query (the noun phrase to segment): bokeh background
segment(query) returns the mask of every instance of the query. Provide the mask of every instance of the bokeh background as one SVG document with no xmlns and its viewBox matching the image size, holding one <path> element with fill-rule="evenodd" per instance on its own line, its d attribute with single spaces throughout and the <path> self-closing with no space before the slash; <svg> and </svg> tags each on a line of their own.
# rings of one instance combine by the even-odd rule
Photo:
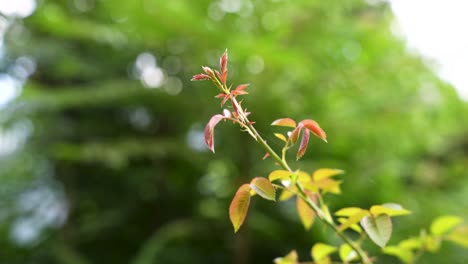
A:
<svg viewBox="0 0 468 264">
<path fill-rule="evenodd" d="M 0 100 L 0 262 L 10 264 L 39 263 L 89 264 L 94 263 L 126 263 L 139 264 L 162 263 L 272 263 L 272 259 L 297 248 L 302 259 L 310 260 L 309 249 L 314 242 L 337 243 L 338 239 L 318 223 L 306 233 L 297 217 L 293 202 L 276 203 L 254 198 L 245 224 L 238 234 L 233 234 L 227 210 L 237 186 L 256 176 L 266 176 L 275 166 L 271 160 L 262 161 L 263 150 L 236 127 L 224 122 L 216 130 L 216 155 L 209 152 L 203 142 L 203 128 L 211 116 L 221 111 L 215 88 L 206 82 L 189 82 L 192 75 L 201 72 L 201 64 L 215 67 L 225 47 L 230 51 L 230 82 L 252 84 L 244 103 L 252 113 L 251 118 L 274 147 L 278 147 L 269 124 L 276 118 L 290 116 L 298 120 L 309 118 L 317 120 L 328 134 L 329 145 L 313 139 L 305 157 L 291 166 L 309 171 L 322 167 L 340 168 L 346 170 L 342 195 L 326 197 L 332 209 L 348 206 L 368 207 L 373 204 L 396 202 L 411 210 L 412 215 L 396 219 L 390 245 L 427 227 L 436 216 L 450 214 L 468 218 L 468 106 L 457 94 L 451 85 L 441 80 L 434 71 L 433 62 L 409 51 L 403 39 L 393 33 L 394 15 L 387 1 L 355 1 L 179 0 L 41 0 L 24 12 L 6 12 L 6 3 L 14 0 L 1 0 L 4 14 L 0 15 L 0 83 L 4 99 L 8 86 L 11 100 Z M 446 241 L 439 254 L 425 254 L 419 263 L 468 263 L 468 252 Z M 378 263 L 396 263 L 396 258 L 379 255 Z M 366 246 L 374 255 L 379 249 L 370 243 Z"/>
</svg>

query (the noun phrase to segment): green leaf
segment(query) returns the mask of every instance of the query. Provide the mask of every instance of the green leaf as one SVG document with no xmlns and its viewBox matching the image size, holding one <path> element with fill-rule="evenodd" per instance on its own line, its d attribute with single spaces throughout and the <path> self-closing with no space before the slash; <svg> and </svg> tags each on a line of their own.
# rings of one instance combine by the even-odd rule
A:
<svg viewBox="0 0 468 264">
<path fill-rule="evenodd" d="M 407 215 L 411 213 L 411 212 L 403 208 L 401 205 L 393 203 L 387 203 L 385 204 L 379 205 L 375 205 L 370 208 L 370 212 L 375 216 L 381 215 L 382 214 L 386 214 L 390 216 L 394 216 Z"/>
<path fill-rule="evenodd" d="M 283 257 L 277 258 L 274 259 L 274 263 L 277 264 L 297 264 L 298 262 L 298 255 L 296 251 L 294 250 L 293 250 L 287 255 Z"/>
<path fill-rule="evenodd" d="M 251 181 L 250 186 L 256 193 L 265 199 L 275 201 L 275 193 L 276 191 L 274 187 L 268 179 L 261 177 L 256 177 Z"/>
<path fill-rule="evenodd" d="M 392 231 L 392 225 L 390 216 L 384 214 L 376 216 L 366 216 L 361 220 L 361 224 L 368 235 L 374 243 L 381 247 L 384 247 L 390 239 Z"/>
<path fill-rule="evenodd" d="M 270 181 L 274 181 L 279 179 L 284 180 L 289 180 L 292 173 L 286 170 L 276 170 L 272 172 L 271 172 L 268 177 Z"/>
<path fill-rule="evenodd" d="M 297 196 L 296 203 L 297 212 L 302 223 L 306 230 L 309 230 L 312 225 L 314 221 L 315 215 L 314 211 L 310 208 L 304 200 Z"/>
<path fill-rule="evenodd" d="M 316 262 L 318 262 L 323 259 L 327 257 L 331 254 L 337 251 L 337 248 L 333 246 L 326 244 L 322 243 L 318 243 L 314 245 L 311 250 L 311 254 L 313 258 Z"/>
<path fill-rule="evenodd" d="M 279 126 L 290 127 L 295 128 L 296 127 L 296 123 L 293 119 L 289 118 L 281 118 L 272 122 L 271 126 Z"/>
<path fill-rule="evenodd" d="M 457 228 L 447 237 L 447 240 L 451 241 L 460 245 L 466 248 L 468 248 L 468 226 L 461 226 Z"/>
<path fill-rule="evenodd" d="M 313 179 L 314 181 L 318 181 L 323 179 L 328 178 L 341 174 L 345 173 L 344 172 L 343 170 L 335 169 L 324 168 L 316 170 L 313 174 Z"/>
<path fill-rule="evenodd" d="M 431 225 L 430 230 L 432 234 L 438 236 L 446 234 L 452 230 L 463 222 L 463 218 L 456 216 L 442 216 L 437 218 L 433 221 Z"/>
<path fill-rule="evenodd" d="M 234 228 L 234 232 L 237 232 L 244 221 L 248 211 L 250 200 L 250 191 L 251 189 L 249 184 L 242 184 L 237 191 L 230 205 L 229 212 L 230 219 L 232 224 Z"/>
<path fill-rule="evenodd" d="M 403 248 L 396 246 L 389 246 L 384 248 L 383 249 L 383 253 L 397 257 L 405 263 L 413 263 L 413 260 L 414 256 L 411 250 Z"/>
<path fill-rule="evenodd" d="M 340 259 L 344 262 L 348 262 L 353 260 L 357 258 L 358 256 L 356 252 L 352 249 L 350 245 L 346 244 L 342 244 L 339 249 L 339 253 Z"/>
<path fill-rule="evenodd" d="M 369 215 L 369 212 L 366 210 L 361 210 L 352 215 L 339 227 L 339 231 L 341 232 L 345 230 L 355 224 L 360 222 L 365 216 Z"/>
</svg>

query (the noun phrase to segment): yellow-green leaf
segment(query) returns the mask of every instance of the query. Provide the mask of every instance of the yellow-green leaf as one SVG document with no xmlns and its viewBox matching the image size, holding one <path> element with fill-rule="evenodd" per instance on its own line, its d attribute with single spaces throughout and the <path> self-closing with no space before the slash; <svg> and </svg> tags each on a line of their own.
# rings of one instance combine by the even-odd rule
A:
<svg viewBox="0 0 468 264">
<path fill-rule="evenodd" d="M 275 189 L 274 187 L 268 179 L 261 177 L 256 177 L 251 181 L 250 186 L 256 193 L 265 199 L 275 201 Z"/>
<path fill-rule="evenodd" d="M 298 255 L 296 251 L 294 250 L 293 250 L 287 255 L 283 257 L 275 258 L 274 261 L 275 264 L 297 264 L 298 262 Z"/>
<path fill-rule="evenodd" d="M 345 222 L 339 227 L 339 231 L 343 231 L 355 224 L 359 223 L 362 219 L 364 217 L 370 214 L 369 213 L 367 210 L 362 210 L 360 211 L 359 211 L 349 217 L 346 222 Z"/>
<path fill-rule="evenodd" d="M 382 214 L 377 216 L 366 216 L 361 220 L 361 224 L 364 229 L 372 241 L 379 246 L 383 248 L 387 243 L 391 237 L 392 229 L 391 217 L 385 214 Z"/>
<path fill-rule="evenodd" d="M 295 195 L 292 191 L 287 189 L 283 189 L 279 198 L 279 201 L 285 201 L 291 198 Z"/>
<path fill-rule="evenodd" d="M 316 170 L 313 174 L 313 179 L 314 181 L 318 181 L 322 179 L 328 178 L 341 174 L 345 173 L 344 172 L 343 170 L 335 169 L 324 168 Z"/>
<path fill-rule="evenodd" d="M 313 258 L 316 262 L 318 262 L 323 259 L 327 257 L 331 254 L 337 251 L 337 248 L 333 246 L 326 244 L 322 243 L 318 243 L 314 245 L 311 250 L 311 254 Z"/>
<path fill-rule="evenodd" d="M 413 263 L 413 259 L 414 257 L 412 251 L 407 249 L 395 246 L 388 246 L 383 249 L 383 252 L 388 255 L 391 255 L 397 257 L 403 262 L 409 264 L 409 263 Z"/>
<path fill-rule="evenodd" d="M 275 136 L 281 140 L 286 143 L 287 142 L 287 138 L 282 134 L 278 133 L 274 133 Z"/>
<path fill-rule="evenodd" d="M 438 237 L 430 236 L 432 235 L 428 235 L 424 237 L 424 241 L 423 241 L 425 249 L 430 252 L 437 252 L 440 248 L 441 241 Z"/>
<path fill-rule="evenodd" d="M 457 228 L 452 232 L 451 232 L 447 238 L 447 240 L 451 241 L 460 245 L 466 248 L 468 248 L 468 226 L 460 226 Z"/>
<path fill-rule="evenodd" d="M 362 229 L 358 224 L 354 224 L 350 226 L 350 228 L 360 234 L 362 233 Z M 339 223 L 344 224 L 347 220 L 347 218 L 339 218 L 337 219 Z"/>
<path fill-rule="evenodd" d="M 284 170 L 276 170 L 272 172 L 271 172 L 268 177 L 270 181 L 274 181 L 279 179 L 284 180 L 289 180 L 292 173 L 288 171 Z"/>
<path fill-rule="evenodd" d="M 339 249 L 339 253 L 340 259 L 344 262 L 348 262 L 353 260 L 357 258 L 358 257 L 357 253 L 353 250 L 349 244 L 342 244 Z"/>
<path fill-rule="evenodd" d="M 299 197 L 297 197 L 296 202 L 296 204 L 297 212 L 302 223 L 306 230 L 309 230 L 312 225 L 314 221 L 315 215 L 314 211 L 308 206 L 306 202 L 305 202 Z"/>
<path fill-rule="evenodd" d="M 410 250 L 414 250 L 419 249 L 421 248 L 423 244 L 420 238 L 418 237 L 413 237 L 406 239 L 399 242 L 398 246 L 401 248 Z"/>
<path fill-rule="evenodd" d="M 452 230 L 463 222 L 463 218 L 456 216 L 443 216 L 436 218 L 432 223 L 430 229 L 432 234 L 438 236 L 446 234 Z"/>
<path fill-rule="evenodd" d="M 295 128 L 296 127 L 296 123 L 293 119 L 289 118 L 281 118 L 272 122 L 271 126 L 282 126 Z"/>
<path fill-rule="evenodd" d="M 394 216 L 407 215 L 411 213 L 411 212 L 403 208 L 401 205 L 393 203 L 387 203 L 385 204 L 379 205 L 375 205 L 370 208 L 370 212 L 375 216 L 381 215 L 382 214 L 386 214 L 389 216 Z"/>
<path fill-rule="evenodd" d="M 335 212 L 335 215 L 338 216 L 350 217 L 350 216 L 355 214 L 361 211 L 367 211 L 358 207 L 345 207 L 347 208 L 343 208 Z"/>
<path fill-rule="evenodd" d="M 341 192 L 340 186 L 342 182 L 342 181 L 333 180 L 333 179 L 326 178 L 318 181 L 314 181 L 313 184 L 320 189 L 325 193 L 330 192 L 328 193 L 340 194 Z"/>
<path fill-rule="evenodd" d="M 250 200 L 250 184 L 242 184 L 237 191 L 230 205 L 229 212 L 230 219 L 232 224 L 234 228 L 234 232 L 237 232 L 244 221 L 248 211 Z"/>
</svg>

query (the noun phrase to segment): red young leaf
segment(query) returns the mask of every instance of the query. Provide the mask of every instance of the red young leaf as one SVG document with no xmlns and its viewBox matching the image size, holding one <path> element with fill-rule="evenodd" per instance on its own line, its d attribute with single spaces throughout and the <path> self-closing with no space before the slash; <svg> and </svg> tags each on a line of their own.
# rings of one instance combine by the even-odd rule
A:
<svg viewBox="0 0 468 264">
<path fill-rule="evenodd" d="M 196 74 L 196 76 L 195 74 L 191 80 L 192 81 L 208 80 L 212 78 L 211 77 L 205 74 Z"/>
<path fill-rule="evenodd" d="M 204 131 L 205 141 L 205 142 L 208 147 L 213 153 L 215 152 L 214 147 L 214 128 L 217 124 L 221 120 L 225 118 L 225 116 L 218 114 L 212 117 L 207 124 Z"/>
<path fill-rule="evenodd" d="M 227 95 L 224 93 L 219 93 L 219 94 L 214 97 L 216 98 L 225 98 Z"/>
<path fill-rule="evenodd" d="M 226 109 L 223 109 L 223 113 L 224 117 L 228 118 L 232 118 L 230 117 L 232 116 L 230 111 Z"/>
<path fill-rule="evenodd" d="M 303 131 L 302 139 L 296 157 L 298 161 L 304 154 L 307 148 L 310 136 L 310 132 L 307 129 Z"/>
<path fill-rule="evenodd" d="M 289 118 L 281 118 L 274 121 L 273 121 L 271 125 L 276 126 L 283 126 L 295 128 L 296 127 L 296 123 L 293 119 Z"/>
<path fill-rule="evenodd" d="M 202 66 L 203 71 L 204 70 L 206 74 L 213 78 L 215 77 L 215 75 L 213 71 L 210 67 L 204 66 Z"/>
<path fill-rule="evenodd" d="M 270 153 L 266 152 L 262 159 L 264 160 L 268 158 L 270 155 Z"/>
<path fill-rule="evenodd" d="M 316 121 L 308 119 L 307 119 L 300 122 L 303 126 L 309 130 L 315 135 L 324 141 L 327 142 L 326 138 L 326 134 L 319 125 Z"/>
<path fill-rule="evenodd" d="M 295 144 L 297 141 L 299 137 L 301 131 L 303 127 L 301 126 L 303 125 L 300 125 L 294 129 L 291 133 L 289 137 L 290 141 L 291 139 L 292 144 Z"/>
<path fill-rule="evenodd" d="M 244 221 L 247 214 L 250 201 L 250 196 L 251 198 L 250 191 L 251 189 L 249 184 L 242 184 L 237 191 L 230 205 L 229 212 L 229 216 L 234 228 L 234 232 L 237 232 Z"/>
<path fill-rule="evenodd" d="M 222 83 L 226 84 L 227 76 L 227 69 L 228 57 L 227 48 L 226 50 L 220 58 L 220 70 L 221 74 L 220 79 Z"/>
<path fill-rule="evenodd" d="M 223 73 L 227 71 L 228 54 L 227 49 L 226 49 L 222 56 L 220 58 L 220 69 L 221 73 Z"/>
<path fill-rule="evenodd" d="M 233 93 L 231 94 L 238 95 L 242 95 L 247 94 L 249 93 L 244 90 L 250 85 L 248 84 L 242 84 L 238 86 L 237 86 L 235 90 L 231 92 Z"/>
<path fill-rule="evenodd" d="M 220 72 L 216 70 L 215 69 L 216 74 L 220 80 L 221 78 L 222 80 L 222 76 Z"/>
</svg>

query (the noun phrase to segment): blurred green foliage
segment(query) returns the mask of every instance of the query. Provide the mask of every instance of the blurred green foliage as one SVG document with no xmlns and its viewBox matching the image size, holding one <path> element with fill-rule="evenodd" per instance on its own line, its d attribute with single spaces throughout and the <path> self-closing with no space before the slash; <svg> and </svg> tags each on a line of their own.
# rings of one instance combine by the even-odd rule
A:
<svg viewBox="0 0 468 264">
<path fill-rule="evenodd" d="M 298 120 L 310 118 L 316 119 L 328 134 L 329 145 L 313 140 L 305 157 L 294 165 L 311 171 L 322 166 L 345 169 L 343 196 L 331 198 L 331 208 L 354 206 L 364 207 L 384 202 L 397 202 L 412 210 L 413 215 L 397 219 L 391 243 L 417 233 L 439 214 L 454 214 L 468 219 L 468 106 L 457 97 L 451 86 L 441 81 L 424 59 L 408 52 L 403 41 L 391 33 L 392 14 L 386 2 L 370 4 L 360 0 L 333 1 L 201 0 L 197 1 L 121 0 L 39 0 L 35 14 L 23 20 L 14 19 L 5 37 L 5 57 L 1 67 L 5 71 L 15 65 L 22 56 L 36 63 L 36 70 L 26 83 L 19 98 L 0 110 L 1 134 L 10 136 L 14 149 L 0 153 L 0 259 L 2 263 L 57 263 L 74 264 L 97 263 L 267 263 L 296 247 L 304 260 L 314 242 L 334 243 L 338 239 L 317 223 L 306 234 L 294 212 L 294 205 L 255 201 L 242 230 L 234 236 L 228 217 L 228 206 L 237 186 L 256 176 L 265 176 L 276 167 L 271 160 L 261 161 L 262 149 L 228 122 L 216 128 L 216 156 L 203 147 L 203 127 L 212 115 L 220 111 L 215 89 L 206 83 L 189 83 L 192 75 L 200 72 L 200 65 L 216 66 L 218 57 L 228 47 L 230 54 L 230 82 L 252 84 L 244 104 L 252 113 L 251 117 L 271 143 L 275 141 L 269 124 L 276 118 L 289 116 Z M 423 256 L 421 263 L 468 263 L 468 254 L 460 248 L 446 243 L 439 254 Z M 395 263 L 396 258 L 381 256 L 378 263 Z M 379 249 L 369 244 L 372 253 L 377 254 Z"/>
</svg>

